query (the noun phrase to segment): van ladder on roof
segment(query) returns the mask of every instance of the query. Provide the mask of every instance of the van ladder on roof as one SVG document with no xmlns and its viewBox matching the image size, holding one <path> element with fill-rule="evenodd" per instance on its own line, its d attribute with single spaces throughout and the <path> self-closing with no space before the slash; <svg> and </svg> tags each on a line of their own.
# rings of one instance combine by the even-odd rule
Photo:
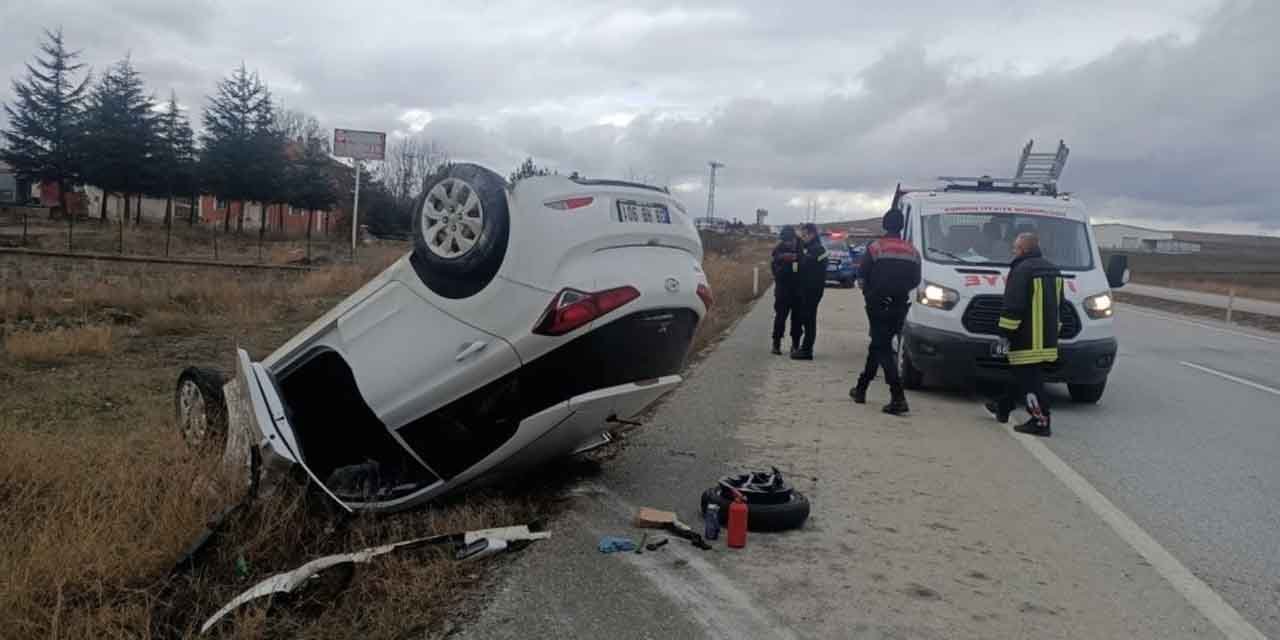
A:
<svg viewBox="0 0 1280 640">
<path fill-rule="evenodd" d="M 1052 153 L 1033 153 L 1033 140 L 1029 140 L 1022 152 L 1017 169 L 1016 179 L 1031 181 L 1041 181 L 1049 183 L 1056 183 L 1065 165 L 1070 150 L 1061 139 L 1056 152 Z"/>
</svg>

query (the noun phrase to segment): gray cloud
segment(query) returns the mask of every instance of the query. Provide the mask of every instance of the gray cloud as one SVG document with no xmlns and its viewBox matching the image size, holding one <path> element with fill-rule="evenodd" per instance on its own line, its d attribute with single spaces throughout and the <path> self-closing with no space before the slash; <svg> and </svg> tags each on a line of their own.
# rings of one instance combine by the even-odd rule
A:
<svg viewBox="0 0 1280 640">
<path fill-rule="evenodd" d="M 820 200 L 826 220 L 871 215 L 897 180 L 920 183 L 942 173 L 1010 173 L 1019 146 L 1032 136 L 1046 146 L 1064 137 L 1074 149 L 1063 182 L 1089 200 L 1099 216 L 1190 226 L 1213 224 L 1280 230 L 1280 186 L 1271 175 L 1280 161 L 1280 120 L 1272 114 L 1280 96 L 1280 2 L 1137 0 L 1125 3 L 979 0 L 937 8 L 890 1 L 780 3 L 762 0 L 673 4 L 664 0 L 640 0 L 622 8 L 588 0 L 523 0 L 462 7 L 441 2 L 424 6 L 361 8 L 334 0 L 288 3 L 57 0 L 34 7 L 0 6 L 0 74 L 17 75 L 34 50 L 40 27 L 62 24 L 69 40 L 98 69 L 129 52 L 160 97 L 172 90 L 197 107 L 219 78 L 242 61 L 259 70 L 283 103 L 315 113 L 327 125 L 384 129 L 436 138 L 456 157 L 488 162 L 505 171 L 526 154 L 567 171 L 640 177 L 680 186 L 691 209 L 702 210 L 707 159 L 724 161 L 718 211 L 747 219 L 757 206 L 771 209 L 777 221 L 797 221 L 809 199 Z"/>
</svg>

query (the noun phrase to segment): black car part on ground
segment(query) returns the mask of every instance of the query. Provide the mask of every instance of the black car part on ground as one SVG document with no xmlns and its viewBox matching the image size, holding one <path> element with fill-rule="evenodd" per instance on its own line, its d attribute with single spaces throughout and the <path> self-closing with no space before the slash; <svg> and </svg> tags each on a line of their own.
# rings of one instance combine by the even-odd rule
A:
<svg viewBox="0 0 1280 640">
<path fill-rule="evenodd" d="M 454 165 L 426 186 L 413 211 L 413 248 L 410 261 L 416 273 L 433 292 L 446 298 L 457 299 L 469 297 L 484 289 L 493 279 L 499 270 L 507 252 L 510 230 L 510 216 L 507 195 L 508 184 L 502 177 L 485 167 L 468 163 L 460 163 Z M 442 183 L 452 184 L 453 188 L 444 190 L 452 197 L 461 197 L 464 201 L 471 192 L 478 196 L 481 213 L 481 230 L 471 248 L 454 257 L 441 256 L 434 252 L 426 235 L 424 209 L 438 194 L 435 188 Z"/>
<path fill-rule="evenodd" d="M 722 524 L 727 522 L 729 507 L 734 501 L 733 491 L 740 492 L 748 505 L 748 516 L 747 529 L 753 531 L 780 531 L 800 527 L 810 514 L 810 503 L 806 497 L 787 484 L 778 470 L 774 467 L 771 472 L 755 472 L 723 477 L 716 486 L 706 490 L 701 497 L 701 511 L 705 512 L 708 504 L 716 504 L 719 508 L 720 519 Z"/>
</svg>

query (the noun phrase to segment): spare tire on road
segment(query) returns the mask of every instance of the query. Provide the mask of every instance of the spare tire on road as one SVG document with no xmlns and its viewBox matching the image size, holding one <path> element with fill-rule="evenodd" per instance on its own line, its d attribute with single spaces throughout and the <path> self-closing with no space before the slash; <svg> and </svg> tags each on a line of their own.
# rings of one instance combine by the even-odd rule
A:
<svg viewBox="0 0 1280 640">
<path fill-rule="evenodd" d="M 467 298 L 483 290 L 497 274 L 507 251 L 510 231 L 510 218 L 506 181 L 497 173 L 476 164 L 458 163 L 434 177 L 418 200 L 413 219 L 413 249 L 411 261 L 416 273 L 434 293 L 453 299 Z"/>
<path fill-rule="evenodd" d="M 707 506 L 712 503 L 718 505 L 721 523 L 727 523 L 729 507 L 734 500 L 730 487 L 739 491 L 745 498 L 748 508 L 748 530 L 765 532 L 786 530 L 800 527 L 810 514 L 810 504 L 807 498 L 784 482 L 780 473 L 776 468 L 770 473 L 752 473 L 725 477 L 715 486 L 705 491 L 701 498 L 701 511 L 705 513 Z"/>
<path fill-rule="evenodd" d="M 799 492 L 792 490 L 786 502 L 775 504 L 748 504 L 748 530 L 762 532 L 780 531 L 799 528 L 809 516 L 810 504 L 807 498 Z M 702 508 L 705 512 L 707 504 L 717 504 L 720 509 L 720 519 L 722 524 L 726 524 L 729 507 L 733 501 L 724 497 L 717 486 L 707 490 L 702 496 Z"/>
</svg>

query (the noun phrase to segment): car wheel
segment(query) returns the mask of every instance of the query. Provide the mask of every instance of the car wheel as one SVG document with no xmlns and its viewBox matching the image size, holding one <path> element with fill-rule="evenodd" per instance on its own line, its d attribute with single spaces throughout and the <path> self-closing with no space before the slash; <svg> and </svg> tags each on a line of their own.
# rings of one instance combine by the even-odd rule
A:
<svg viewBox="0 0 1280 640">
<path fill-rule="evenodd" d="M 223 390 L 226 380 L 220 372 L 208 368 L 189 367 L 182 371 L 178 379 L 175 392 L 175 410 L 179 432 L 188 446 L 196 450 L 223 445 L 227 431 L 227 411 Z"/>
<path fill-rule="evenodd" d="M 911 360 L 905 344 L 900 344 L 899 348 L 900 360 L 900 377 L 904 388 L 910 390 L 917 390 L 923 388 L 924 384 L 924 376 L 923 372 L 916 368 Z"/>
<path fill-rule="evenodd" d="M 810 514 L 810 504 L 807 498 L 798 491 L 792 490 L 787 500 L 776 504 L 762 504 L 754 503 L 748 505 L 748 518 L 747 527 L 749 531 L 769 532 L 799 528 Z M 725 498 L 718 487 L 712 487 L 704 492 L 701 499 L 701 512 L 705 512 L 708 504 L 716 504 L 719 508 L 721 524 L 726 523 L 732 499 Z"/>
<path fill-rule="evenodd" d="M 462 163 L 454 165 L 427 185 L 417 203 L 414 220 L 414 246 L 411 261 L 418 275 L 433 292 L 448 298 L 466 298 L 484 289 L 498 272 L 507 251 L 510 227 L 510 218 L 506 181 L 495 172 L 475 164 Z"/>
<path fill-rule="evenodd" d="M 1073 402 L 1084 404 L 1094 404 L 1099 402 L 1105 391 L 1106 384 L 1105 379 L 1103 382 L 1095 384 L 1068 384 L 1068 388 L 1069 394 Z"/>
</svg>

